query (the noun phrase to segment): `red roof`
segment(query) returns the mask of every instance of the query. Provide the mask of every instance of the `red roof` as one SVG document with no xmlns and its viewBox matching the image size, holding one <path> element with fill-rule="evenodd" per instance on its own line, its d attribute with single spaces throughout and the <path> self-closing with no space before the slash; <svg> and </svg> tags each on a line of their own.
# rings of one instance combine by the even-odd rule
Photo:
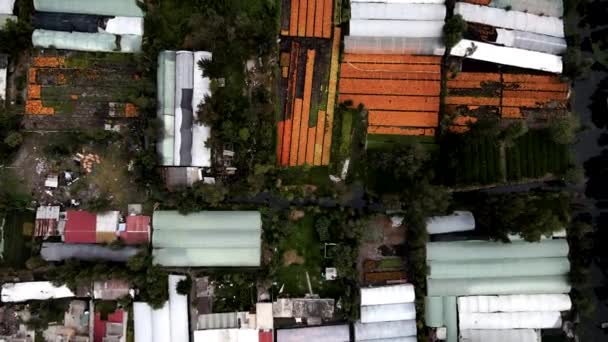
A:
<svg viewBox="0 0 608 342">
<path fill-rule="evenodd" d="M 95 312 L 94 331 L 94 342 L 102 342 L 106 334 L 106 323 L 123 323 L 123 314 L 124 314 L 122 310 L 117 310 L 113 313 L 109 314 L 107 320 L 102 320 L 99 312 Z"/>
<path fill-rule="evenodd" d="M 273 342 L 273 332 L 271 331 L 259 331 L 259 342 Z"/>
<path fill-rule="evenodd" d="M 66 214 L 66 220 L 64 236 L 64 243 L 96 243 L 96 215 L 85 211 L 68 210 Z"/>
<path fill-rule="evenodd" d="M 148 216 L 144 216 L 138 215 L 136 216 L 128 216 L 126 220 L 126 229 L 124 232 L 120 232 L 120 236 L 126 244 L 143 244 L 149 242 L 150 234 L 150 224 L 151 218 Z"/>
</svg>

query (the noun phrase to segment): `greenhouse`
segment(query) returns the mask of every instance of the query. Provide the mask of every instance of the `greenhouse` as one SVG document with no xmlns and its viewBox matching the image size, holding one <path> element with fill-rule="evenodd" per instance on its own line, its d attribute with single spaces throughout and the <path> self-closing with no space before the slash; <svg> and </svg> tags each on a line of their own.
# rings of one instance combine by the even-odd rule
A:
<svg viewBox="0 0 608 342">
<path fill-rule="evenodd" d="M 441 38 L 436 37 L 432 38 L 391 37 L 371 37 L 345 36 L 344 41 L 344 49 L 346 53 L 357 54 L 400 54 L 429 55 L 442 56 L 445 52 L 445 47 Z"/>
<path fill-rule="evenodd" d="M 440 234 L 454 232 L 470 231 L 475 229 L 475 220 L 473 214 L 468 211 L 456 211 L 452 214 L 447 216 L 436 216 L 428 218 L 426 222 L 426 229 L 429 234 Z"/>
<path fill-rule="evenodd" d="M 446 14 L 446 7 L 442 4 L 418 4 L 396 3 L 355 2 L 351 6 L 351 19 L 369 19 L 412 20 L 416 21 L 423 20 L 429 20 L 444 21 Z"/>
<path fill-rule="evenodd" d="M 140 6 L 139 0 L 105 0 L 101 1 L 79 0 L 34 0 L 34 6 L 37 11 L 45 12 L 66 13 L 74 13 L 100 15 L 135 17 L 144 17 L 144 13 Z"/>
<path fill-rule="evenodd" d="M 33 31 L 32 38 L 32 44 L 37 47 L 48 48 L 52 47 L 58 49 L 96 52 L 113 52 L 136 53 L 141 51 L 142 36 L 129 35 L 117 36 L 112 34 L 104 33 L 65 32 L 61 31 L 42 30 L 38 29 Z"/>
<path fill-rule="evenodd" d="M 538 15 L 554 17 L 563 17 L 563 0 L 492 0 L 489 5 L 489 6 L 502 9 L 509 9 L 513 11 L 525 12 Z"/>
<path fill-rule="evenodd" d="M 509 47 L 517 48 L 547 53 L 555 55 L 560 55 L 566 52 L 567 44 L 565 39 L 561 38 L 521 31 L 516 31 L 501 29 L 497 29 L 497 36 L 496 43 Z"/>
</svg>

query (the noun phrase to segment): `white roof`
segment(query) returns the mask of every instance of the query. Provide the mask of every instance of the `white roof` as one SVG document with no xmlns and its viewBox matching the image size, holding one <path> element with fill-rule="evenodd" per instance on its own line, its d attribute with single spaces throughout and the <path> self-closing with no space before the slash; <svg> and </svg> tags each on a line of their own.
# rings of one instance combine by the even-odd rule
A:
<svg viewBox="0 0 608 342">
<path fill-rule="evenodd" d="M 462 15 L 465 21 L 478 23 L 500 28 L 505 28 L 564 38 L 564 25 L 561 19 L 554 17 L 541 16 L 527 13 L 484 6 L 459 2 L 455 6 L 454 13 Z"/>
<path fill-rule="evenodd" d="M 188 299 L 186 295 L 177 294 L 177 284 L 182 280 L 186 279 L 186 276 L 174 275 L 169 275 L 168 283 L 169 285 L 169 306 L 171 326 L 171 342 L 185 342 L 189 341 Z"/>
<path fill-rule="evenodd" d="M 6 98 L 6 87 L 7 73 L 7 69 L 5 68 L 0 68 L 0 99 L 5 100 Z"/>
<path fill-rule="evenodd" d="M 0 0 L 0 14 L 13 14 L 13 11 L 15 0 Z"/>
<path fill-rule="evenodd" d="M 194 331 L 194 342 L 258 342 L 259 338 L 258 331 L 257 329 L 215 329 L 211 330 L 200 330 Z"/>
<path fill-rule="evenodd" d="M 511 330 L 460 330 L 460 342 L 489 342 L 487 341 L 496 342 L 541 342 L 540 330 L 526 329 L 513 329 Z"/>
<path fill-rule="evenodd" d="M 563 66 L 561 57 L 549 54 L 521 49 L 505 47 L 463 39 L 451 49 L 451 55 L 489 62 L 537 70 L 561 74 Z"/>
<path fill-rule="evenodd" d="M 271 330 L 274 328 L 273 321 L 273 303 L 256 303 L 256 327 L 261 330 Z"/>
<path fill-rule="evenodd" d="M 411 303 L 415 301 L 415 295 L 414 286 L 411 284 L 403 284 L 397 285 L 367 288 L 361 288 L 361 306 L 390 304 L 407 303 Z"/>
<path fill-rule="evenodd" d="M 192 90 L 193 86 L 193 67 L 194 55 L 192 51 L 177 51 L 176 54 L 175 75 L 176 79 L 175 94 L 175 111 L 174 134 L 174 165 L 178 166 L 182 164 L 181 160 L 182 138 L 187 142 L 189 138 L 188 136 L 182 137 L 182 133 L 188 133 L 188 129 L 184 128 L 192 118 L 188 116 L 192 113 L 191 101 L 184 107 L 182 106 L 184 90 Z M 182 166 L 190 166 L 185 164 Z"/>
<path fill-rule="evenodd" d="M 407 20 L 444 20 L 446 15 L 446 7 L 442 4 L 414 4 L 386 3 L 356 2 L 351 5 L 351 19 L 384 19 Z"/>
<path fill-rule="evenodd" d="M 415 303 L 402 303 L 400 304 L 374 305 L 361 307 L 361 323 L 369 323 L 387 321 L 414 320 L 416 317 Z"/>
<path fill-rule="evenodd" d="M 572 303 L 568 294 L 537 294 L 533 295 L 511 295 L 489 296 L 467 296 L 458 298 L 458 310 L 461 312 L 477 312 L 481 313 L 500 312 L 516 312 L 539 311 L 567 311 L 571 309 Z"/>
<path fill-rule="evenodd" d="M 31 300 L 43 300 L 74 297 L 76 295 L 65 285 L 59 287 L 55 286 L 50 282 L 43 282 L 33 282 L 7 283 L 2 285 L 1 294 L 2 302 L 23 302 Z"/>
<path fill-rule="evenodd" d="M 108 19 L 105 30 L 102 30 L 108 33 L 120 35 L 127 34 L 143 36 L 144 30 L 144 17 L 113 17 L 115 18 Z"/>
<path fill-rule="evenodd" d="M 471 211 L 454 211 L 453 214 L 446 216 L 437 216 L 428 218 L 426 222 L 426 229 L 429 234 L 438 234 L 454 232 L 469 231 L 475 229 L 475 220 Z"/>
<path fill-rule="evenodd" d="M 444 20 L 430 21 L 419 21 L 397 20 L 376 20 L 354 19 L 350 21 L 350 36 L 375 37 L 411 37 L 415 38 L 428 37 L 441 37 L 444 24 Z"/>
<path fill-rule="evenodd" d="M 561 313 L 558 311 L 546 311 L 542 312 L 525 312 L 503 313 L 477 313 L 459 312 L 459 329 L 494 329 L 498 330 L 511 329 L 549 329 L 560 328 L 562 324 Z"/>
<path fill-rule="evenodd" d="M 445 47 L 440 37 L 424 38 L 396 37 L 366 37 L 344 36 L 344 48 L 346 53 L 361 54 L 403 54 L 426 55 L 433 55 L 442 56 L 445 52 Z"/>
<path fill-rule="evenodd" d="M 169 303 L 166 301 L 162 308 L 152 311 L 153 333 L 153 342 L 171 341 L 171 322 L 172 318 L 169 307 Z"/>
<path fill-rule="evenodd" d="M 194 120 L 192 130 L 193 130 L 192 147 L 192 166 L 203 167 L 211 167 L 211 148 L 204 146 L 211 134 L 211 127 L 197 123 L 198 121 L 198 107 L 200 103 L 204 102 L 205 96 L 211 96 L 210 80 L 209 77 L 203 77 L 203 71 L 199 67 L 198 62 L 202 60 L 211 60 L 212 56 L 211 52 L 203 51 L 194 51 L 193 70 L 193 91 L 192 104 Z"/>
<path fill-rule="evenodd" d="M 51 219 L 58 220 L 59 218 L 60 211 L 60 207 L 58 206 L 41 206 L 37 208 L 36 215 L 36 219 Z"/>
<path fill-rule="evenodd" d="M 114 232 L 117 230 L 119 221 L 119 211 L 109 211 L 97 213 L 96 218 L 96 232 Z"/>
<path fill-rule="evenodd" d="M 147 303 L 141 302 L 134 302 L 133 305 L 134 333 L 134 342 L 153 342 L 152 333 L 153 324 L 152 317 L 152 309 Z"/>
<path fill-rule="evenodd" d="M 547 53 L 558 55 L 564 53 L 567 48 L 567 43 L 565 39 L 556 37 L 521 31 L 502 29 L 496 29 L 497 33 L 496 43 L 506 46 Z"/>
<path fill-rule="evenodd" d="M 382 322 L 372 323 L 365 323 L 357 322 L 355 325 L 355 341 L 362 341 L 371 340 L 375 341 L 381 339 L 390 339 L 402 337 L 417 336 L 416 320 L 407 320 L 405 321 Z"/>
</svg>

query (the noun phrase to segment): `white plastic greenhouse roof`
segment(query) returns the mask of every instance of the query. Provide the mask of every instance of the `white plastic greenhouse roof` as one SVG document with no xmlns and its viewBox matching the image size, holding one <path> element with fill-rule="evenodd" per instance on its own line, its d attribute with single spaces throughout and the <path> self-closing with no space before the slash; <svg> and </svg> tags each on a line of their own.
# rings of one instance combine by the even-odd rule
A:
<svg viewBox="0 0 608 342">
<path fill-rule="evenodd" d="M 438 234 L 454 232 L 470 231 L 475 229 L 475 220 L 471 211 L 454 211 L 453 214 L 446 216 L 437 216 L 428 218 L 426 222 L 426 229 L 429 234 Z"/>
<path fill-rule="evenodd" d="M 414 286 L 411 284 L 403 284 L 397 285 L 366 288 L 361 288 L 361 306 L 406 303 L 411 303 L 415 301 L 415 295 Z"/>
<path fill-rule="evenodd" d="M 176 68 L 175 75 L 176 79 L 175 96 L 175 115 L 174 138 L 174 165 L 179 166 L 190 166 L 191 159 L 192 137 L 192 125 L 193 113 L 192 104 L 193 74 L 193 51 L 177 51 L 176 56 Z"/>
<path fill-rule="evenodd" d="M 34 0 L 34 6 L 37 11 L 45 12 L 66 13 L 88 14 L 95 15 L 121 16 L 136 17 L 143 17 L 144 13 L 138 5 L 139 0 L 105 0 L 101 1 L 81 0 Z"/>
<path fill-rule="evenodd" d="M 126 34 L 143 36 L 144 32 L 144 19 L 140 17 L 115 17 L 107 20 L 105 31 L 106 33 L 121 35 Z"/>
<path fill-rule="evenodd" d="M 211 96 L 210 81 L 209 77 L 204 77 L 203 73 L 198 64 L 200 60 L 211 60 L 213 55 L 209 52 L 203 51 L 194 52 L 193 73 L 193 94 L 192 103 L 194 122 L 193 121 L 192 154 L 192 166 L 207 167 L 211 167 L 211 149 L 205 145 L 211 134 L 211 127 L 198 123 L 198 117 L 197 113 L 199 104 L 203 103 L 206 96 Z"/>
<path fill-rule="evenodd" d="M 571 288 L 568 281 L 567 276 L 542 276 L 532 277 L 529 276 L 525 277 L 485 278 L 461 279 L 427 279 L 428 296 L 451 296 L 474 295 L 497 295 L 520 294 L 559 294 L 568 293 Z"/>
<path fill-rule="evenodd" d="M 356 2 L 351 5 L 351 20 L 356 19 L 380 19 L 403 20 L 444 20 L 446 15 L 446 9 L 445 5 L 439 4 L 417 4 L 389 3 Z"/>
<path fill-rule="evenodd" d="M 429 37 L 441 37 L 444 24 L 444 20 L 430 21 L 374 20 L 368 20 L 354 19 L 350 21 L 350 35 L 364 37 L 412 37 L 416 38 Z"/>
<path fill-rule="evenodd" d="M 385 339 L 389 339 L 405 337 L 415 337 L 417 335 L 416 320 L 406 320 L 404 321 L 381 322 L 375 323 L 363 323 L 359 322 L 355 323 L 355 341 L 374 341 Z"/>
<path fill-rule="evenodd" d="M 134 336 L 135 342 L 171 342 L 171 320 L 168 302 L 165 303 L 161 309 L 153 309 L 149 304 L 142 302 L 133 302 L 134 324 Z"/>
<path fill-rule="evenodd" d="M 7 69 L 5 68 L 0 68 L 0 100 L 5 100 L 6 98 L 6 85 L 7 73 Z"/>
<path fill-rule="evenodd" d="M 13 14 L 13 12 L 15 0 L 0 0 L 0 14 Z"/>
<path fill-rule="evenodd" d="M 169 308 L 171 319 L 171 342 L 189 341 L 189 336 L 188 301 L 187 296 L 177 293 L 177 286 L 180 281 L 186 279 L 187 276 L 169 275 L 168 279 L 169 293 Z"/>
<path fill-rule="evenodd" d="M 416 311 L 414 303 L 404 303 L 400 304 L 375 305 L 367 306 L 361 306 L 361 323 L 370 323 L 388 321 L 413 320 L 416 319 Z"/>
<path fill-rule="evenodd" d="M 539 16 L 533 14 L 509 10 L 511 11 L 490 7 L 466 3 L 457 2 L 453 13 L 462 15 L 465 21 L 478 23 L 488 25 L 499 28 L 505 28 L 564 38 L 564 25 L 561 19 L 553 17 Z"/>
<path fill-rule="evenodd" d="M 506 46 L 547 53 L 557 55 L 563 54 L 567 48 L 567 44 L 565 39 L 561 38 L 527 32 L 502 29 L 497 29 L 497 36 L 496 43 Z"/>
<path fill-rule="evenodd" d="M 509 8 L 514 11 L 526 12 L 539 15 L 557 17 L 563 17 L 563 0 L 491 0 L 490 6 L 504 9 Z"/>
<path fill-rule="evenodd" d="M 538 294 L 534 295 L 513 295 L 491 296 L 467 296 L 458 298 L 458 308 L 459 312 L 476 312 L 480 313 L 503 312 L 517 312 L 540 311 L 568 311 L 572 308 L 572 303 L 568 294 Z"/>
<path fill-rule="evenodd" d="M 323 326 L 288 329 L 278 329 L 276 335 L 277 337 L 276 342 L 300 342 L 304 341 L 306 342 L 321 341 L 342 342 L 346 342 L 350 341 L 349 325 L 331 325 L 329 326 Z"/>
<path fill-rule="evenodd" d="M 445 52 L 445 47 L 441 38 L 421 38 L 399 37 L 366 37 L 344 36 L 344 47 L 345 53 L 360 54 L 402 54 L 425 55 L 431 55 L 442 56 Z"/>
<path fill-rule="evenodd" d="M 528 329 L 493 330 L 467 330 L 460 330 L 460 342 L 537 342 L 541 342 L 541 337 L 540 330 Z"/>
<path fill-rule="evenodd" d="M 32 38 L 32 44 L 36 47 L 48 48 L 53 47 L 57 49 L 97 52 L 113 52 L 136 53 L 141 51 L 142 36 L 134 35 L 123 35 L 119 36 L 107 33 L 62 32 L 62 31 L 42 30 L 38 29 L 33 31 Z M 118 36 L 120 38 L 120 46 L 116 44 Z"/>
<path fill-rule="evenodd" d="M 562 322 L 560 311 L 545 311 L 543 312 L 527 312 L 505 313 L 477 313 L 459 312 L 459 326 L 460 330 L 469 329 L 489 329 L 494 330 L 517 329 L 552 329 L 561 328 Z"/>
<path fill-rule="evenodd" d="M 2 285 L 1 292 L 1 302 L 23 302 L 33 300 L 43 300 L 74 297 L 76 295 L 65 285 L 59 287 L 55 286 L 50 282 L 41 281 L 41 282 L 6 283 Z"/>
<path fill-rule="evenodd" d="M 463 39 L 457 45 L 452 48 L 451 53 L 454 56 L 464 57 L 494 63 L 544 71 L 553 73 L 562 74 L 563 65 L 561 57 L 545 53 L 514 48 L 504 47 Z"/>
</svg>

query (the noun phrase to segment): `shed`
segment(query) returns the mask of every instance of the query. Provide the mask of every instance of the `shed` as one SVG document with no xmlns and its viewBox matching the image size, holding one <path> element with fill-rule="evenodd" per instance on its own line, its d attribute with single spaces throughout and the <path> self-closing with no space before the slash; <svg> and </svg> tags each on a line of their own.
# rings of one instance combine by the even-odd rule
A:
<svg viewBox="0 0 608 342">
<path fill-rule="evenodd" d="M 119 279 L 112 279 L 114 280 L 98 281 L 93 282 L 93 299 L 110 300 L 116 300 L 122 297 L 129 295 L 130 291 L 130 285 L 128 281 Z"/>
<path fill-rule="evenodd" d="M 86 211 L 68 210 L 66 213 L 66 221 L 64 233 L 64 239 L 65 243 L 96 243 L 96 223 L 97 219 L 95 214 Z"/>
<path fill-rule="evenodd" d="M 118 309 L 112 313 L 108 314 L 106 319 L 102 319 L 100 311 L 95 313 L 93 328 L 93 332 L 94 342 L 106 342 L 108 338 L 116 338 L 120 339 L 123 335 L 124 326 L 126 315 L 126 313 L 122 310 Z"/>
<path fill-rule="evenodd" d="M 128 244 L 147 244 L 150 240 L 150 224 L 151 220 L 150 216 L 138 215 L 131 215 L 126 217 L 126 222 L 125 231 L 119 233 L 121 240 Z"/>
<path fill-rule="evenodd" d="M 472 212 L 468 211 L 454 211 L 451 215 L 443 216 L 436 216 L 428 218 L 426 222 L 426 229 L 429 234 L 439 234 L 455 232 L 470 231 L 475 229 L 475 220 Z"/>
<path fill-rule="evenodd" d="M 261 251 L 261 214 L 256 211 L 207 211 L 182 215 L 175 211 L 155 211 L 153 218 L 153 254 L 155 263 L 165 266 L 188 266 L 192 267 L 215 266 L 234 267 L 259 266 Z"/>
<path fill-rule="evenodd" d="M 144 13 L 138 4 L 138 0 L 108 0 L 100 1 L 78 0 L 34 0 L 34 8 L 38 11 L 46 12 L 67 13 L 87 14 L 98 15 L 118 16 L 133 17 L 143 17 Z"/>
<path fill-rule="evenodd" d="M 277 330 L 277 342 L 290 342 L 315 341 L 348 342 L 350 341 L 350 336 L 349 325 L 332 325 L 328 326 L 324 326 L 288 329 L 281 329 Z"/>
<path fill-rule="evenodd" d="M 47 261 L 61 261 L 70 259 L 74 259 L 90 261 L 98 261 L 100 260 L 118 262 L 126 262 L 131 257 L 138 253 L 138 249 L 134 247 L 130 247 L 126 246 L 119 249 L 114 249 L 108 246 L 96 244 L 75 244 L 61 243 L 43 242 L 40 253 L 42 258 Z"/>
<path fill-rule="evenodd" d="M 57 287 L 50 282 L 42 281 L 40 282 L 6 283 L 1 286 L 1 296 L 2 302 L 23 302 L 33 300 L 43 300 L 74 297 L 76 295 L 65 285 Z"/>
</svg>

